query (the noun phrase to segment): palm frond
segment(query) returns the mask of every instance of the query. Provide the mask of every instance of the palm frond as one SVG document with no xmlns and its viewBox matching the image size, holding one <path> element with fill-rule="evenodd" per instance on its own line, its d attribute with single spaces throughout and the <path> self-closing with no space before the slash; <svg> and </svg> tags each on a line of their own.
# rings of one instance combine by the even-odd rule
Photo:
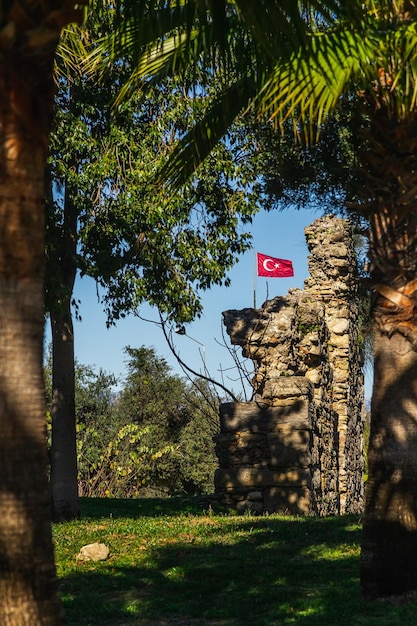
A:
<svg viewBox="0 0 417 626">
<path fill-rule="evenodd" d="M 178 187 L 186 182 L 227 132 L 233 122 L 242 111 L 243 107 L 248 104 L 255 94 L 257 89 L 256 84 L 248 77 L 235 82 L 222 92 L 213 104 L 209 108 L 201 121 L 197 122 L 193 128 L 179 141 L 171 154 L 168 161 L 158 175 L 158 181 L 160 185 L 166 184 Z"/>
<path fill-rule="evenodd" d="M 185 71 L 190 65 L 197 62 L 205 47 L 201 39 L 201 31 L 195 30 L 190 33 L 175 34 L 165 39 L 162 43 L 146 49 L 136 63 L 132 72 L 121 89 L 115 103 L 116 107 L 135 90 L 148 89 L 166 77 L 175 75 Z"/>
<path fill-rule="evenodd" d="M 361 32 L 334 29 L 327 33 L 316 34 L 310 43 L 310 48 L 314 49 L 314 55 L 302 48 L 288 60 L 278 61 L 255 100 L 254 107 L 257 111 L 266 114 L 281 127 L 288 118 L 292 118 L 298 133 L 301 127 L 306 134 L 305 139 L 310 142 L 318 138 L 313 135 L 333 109 L 337 106 L 341 96 L 351 84 L 353 80 L 369 83 L 372 71 L 375 71 L 371 59 L 375 58 L 375 42 L 365 38 Z"/>
<path fill-rule="evenodd" d="M 133 65 L 139 64 L 143 67 L 146 54 L 155 63 L 158 51 L 163 56 L 169 54 L 173 60 L 176 54 L 183 60 L 187 51 L 193 59 L 192 53 L 196 43 L 207 52 L 211 51 L 214 42 L 218 43 L 224 40 L 225 32 L 224 19 L 221 28 L 218 27 L 219 19 L 215 20 L 211 19 L 210 2 L 191 0 L 179 0 L 168 7 L 159 8 L 161 3 L 155 2 L 149 8 L 146 0 L 138 0 L 133 5 L 136 10 L 126 12 L 122 19 L 116 16 L 113 30 L 95 43 L 94 49 L 84 61 L 84 68 L 87 73 L 97 75 L 104 73 L 108 67 L 124 58 L 130 58 Z M 143 75 L 141 69 L 136 76 Z M 166 62 L 161 59 L 161 67 Z M 132 5 L 128 2 L 127 7 Z"/>
<path fill-rule="evenodd" d="M 80 61 L 89 55 L 87 32 L 83 26 L 74 24 L 64 29 L 61 35 L 59 43 L 56 51 L 55 72 L 55 77 L 59 78 L 64 72 L 66 76 L 70 74 L 77 75 L 81 72 L 81 65 Z"/>
<path fill-rule="evenodd" d="M 417 105 L 417 22 L 398 24 L 392 37 L 388 42 L 386 55 L 390 62 L 384 68 L 388 77 L 390 75 L 390 85 L 388 85 L 390 92 L 395 92 L 397 107 L 397 114 L 400 119 L 411 111 L 415 110 Z"/>
<path fill-rule="evenodd" d="M 281 127 L 291 117 L 296 134 L 303 133 L 305 141 L 311 142 L 316 139 L 320 126 L 338 105 L 341 95 L 349 91 L 352 95 L 362 88 L 366 102 L 378 107 L 382 101 L 400 117 L 417 105 L 417 28 L 412 18 L 404 20 L 401 13 L 404 3 L 392 3 L 387 0 L 358 2 L 351 0 L 138 0 L 131 2 L 127 0 L 117 16 L 115 30 L 98 42 L 88 60 L 88 71 L 97 72 L 118 63 L 134 68 L 119 95 L 118 103 L 136 89 L 145 90 L 166 77 L 181 74 L 191 67 L 199 81 L 204 72 L 219 73 L 225 86 L 221 96 L 209 109 L 205 118 L 179 142 L 161 176 L 172 182 L 183 182 L 224 134 L 236 115 L 251 108 L 260 114 L 266 114 Z"/>
</svg>

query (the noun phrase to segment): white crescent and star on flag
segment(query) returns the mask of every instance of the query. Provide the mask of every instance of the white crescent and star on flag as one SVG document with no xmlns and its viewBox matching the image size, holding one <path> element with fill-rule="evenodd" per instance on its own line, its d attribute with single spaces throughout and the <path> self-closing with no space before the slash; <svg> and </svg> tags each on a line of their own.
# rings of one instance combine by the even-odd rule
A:
<svg viewBox="0 0 417 626">
<path fill-rule="evenodd" d="M 265 258 L 262 264 L 264 269 L 267 271 L 272 272 L 279 268 L 280 267 L 280 263 L 277 262 L 270 258 Z M 273 265 L 270 268 L 269 264 Z"/>
</svg>

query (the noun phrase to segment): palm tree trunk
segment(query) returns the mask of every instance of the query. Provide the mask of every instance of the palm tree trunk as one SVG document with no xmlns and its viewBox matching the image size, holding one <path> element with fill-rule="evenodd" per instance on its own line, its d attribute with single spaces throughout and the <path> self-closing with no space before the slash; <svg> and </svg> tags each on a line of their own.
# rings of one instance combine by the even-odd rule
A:
<svg viewBox="0 0 417 626">
<path fill-rule="evenodd" d="M 371 409 L 371 428 L 368 453 L 368 479 L 365 490 L 365 510 L 361 557 L 361 588 L 364 596 L 372 598 L 400 594 L 417 589 L 417 275 L 417 212 L 416 207 L 417 171 L 417 115 L 410 115 L 403 121 L 388 112 L 382 100 L 380 107 L 370 106 L 367 110 L 371 118 L 370 130 L 366 137 L 368 148 L 362 155 L 363 191 L 367 200 L 364 205 L 370 228 L 369 252 L 372 293 L 372 313 L 374 324 L 374 379 Z"/>
<path fill-rule="evenodd" d="M 369 477 L 366 487 L 366 503 L 361 560 L 361 582 L 364 595 L 370 597 L 394 595 L 417 589 L 417 353 L 406 338 L 398 333 L 390 337 L 377 330 L 375 340 L 375 358 L 374 383 L 371 412 L 372 416 L 368 458 L 369 466 Z"/>
<path fill-rule="evenodd" d="M 21 58 L 16 53 L 12 59 L 4 55 L 0 64 L 0 307 L 1 315 L 0 354 L 0 625 L 5 626 L 56 626 L 63 622 L 57 590 L 50 522 L 50 493 L 47 474 L 47 463 L 45 405 L 42 370 L 44 271 L 44 169 L 47 153 L 49 120 L 52 107 L 52 56 L 42 60 L 50 69 L 45 78 L 45 68 L 28 67 L 27 57 Z"/>
<path fill-rule="evenodd" d="M 398 595 L 417 588 L 417 305 L 417 212 L 415 208 L 417 177 L 417 115 L 401 123 L 382 108 L 373 113 L 370 141 L 372 148 L 365 159 L 368 180 L 367 190 L 373 201 L 370 216 L 370 254 L 373 291 L 373 312 L 375 339 L 374 350 L 374 380 L 371 410 L 371 429 L 368 454 L 368 479 L 365 492 L 365 512 L 361 559 L 361 585 L 363 594 L 367 597 Z"/>
</svg>

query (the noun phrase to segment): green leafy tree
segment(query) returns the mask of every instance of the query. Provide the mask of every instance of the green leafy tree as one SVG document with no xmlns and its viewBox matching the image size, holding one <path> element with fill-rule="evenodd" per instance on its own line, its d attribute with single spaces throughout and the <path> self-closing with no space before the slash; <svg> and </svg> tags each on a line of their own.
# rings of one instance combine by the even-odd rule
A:
<svg viewBox="0 0 417 626">
<path fill-rule="evenodd" d="M 307 145 L 316 140 L 322 126 L 335 111 L 347 106 L 361 121 L 358 130 L 363 140 L 362 149 L 354 155 L 358 165 L 355 201 L 348 207 L 368 220 L 369 234 L 370 279 L 373 292 L 374 348 L 374 381 L 368 463 L 369 468 L 361 563 L 361 582 L 363 593 L 370 597 L 400 593 L 417 589 L 417 502 L 414 496 L 417 489 L 416 464 L 412 461 L 417 443 L 417 402 L 414 386 L 417 379 L 416 258 L 417 213 L 415 209 L 417 184 L 416 105 L 417 88 L 415 62 L 417 12 L 414 2 L 406 0 L 394 3 L 386 1 L 310 3 L 269 1 L 216 3 L 189 0 L 175 4 L 155 3 L 157 12 L 140 13 L 146 3 L 139 3 L 138 15 L 143 15 L 153 27 L 149 49 L 139 59 L 129 87 L 144 79 L 159 80 L 161 76 L 193 66 L 197 76 L 215 67 L 224 74 L 224 89 L 201 121 L 178 142 L 171 161 L 159 176 L 160 180 L 179 184 L 200 164 L 239 113 L 248 109 L 266 113 L 282 130 L 290 120 L 295 136 Z M 135 27 L 142 21 L 125 16 L 123 43 L 135 41 Z M 113 51 L 118 54 L 116 33 Z"/>
<path fill-rule="evenodd" d="M 154 349 L 143 347 L 137 349 L 126 347 L 128 374 L 118 402 L 118 408 L 125 421 L 147 429 L 141 442 L 153 450 L 163 450 L 170 446 L 171 452 L 160 457 L 157 462 L 149 465 L 146 484 L 153 489 L 166 494 L 183 493 L 195 494 L 213 491 L 214 472 L 217 466 L 212 437 L 218 430 L 218 402 L 216 396 L 207 397 L 208 389 L 199 390 L 178 376 L 173 374 L 164 358 L 157 356 Z"/>
<path fill-rule="evenodd" d="M 97 373 L 91 366 L 81 365 L 75 362 L 75 402 L 77 445 L 78 487 L 79 494 L 85 497 L 116 497 L 127 498 L 142 495 L 142 490 L 149 477 L 149 468 L 154 466 L 165 455 L 172 454 L 173 446 L 167 444 L 162 448 L 152 449 L 143 442 L 144 436 L 148 431 L 149 427 L 140 427 L 130 421 L 118 409 L 118 392 L 114 390 L 117 382 L 114 376 L 101 370 Z M 52 402 L 52 350 L 50 350 L 44 368 L 45 383 L 48 413 L 48 444 L 51 449 L 51 422 L 50 418 Z"/>
<path fill-rule="evenodd" d="M 115 433 L 121 428 L 115 409 L 115 386 L 117 382 L 114 376 L 106 373 L 101 368 L 97 374 L 91 366 L 81 365 L 75 361 L 75 406 L 77 441 L 78 492 L 82 495 L 92 495 L 87 488 L 91 475 L 90 467 L 99 465 L 104 450 L 115 437 Z"/>
<path fill-rule="evenodd" d="M 219 465 L 212 436 L 219 434 L 219 399 L 212 386 L 204 381 L 197 380 L 188 385 L 186 392 L 186 398 L 190 408 L 190 420 L 181 430 L 178 441 L 178 445 L 181 456 L 182 491 L 193 494 L 211 494 L 214 489 L 214 474 Z"/>
<path fill-rule="evenodd" d="M 227 272 L 240 254 L 250 246 L 248 227 L 262 200 L 257 177 L 259 162 L 253 131 L 236 123 L 227 143 L 220 144 L 197 176 L 172 194 L 162 195 L 155 186 L 154 173 L 166 160 L 175 136 L 185 132 L 201 117 L 219 87 L 214 78 L 206 82 L 204 95 L 196 99 L 188 87 L 189 78 L 169 79 L 146 95 L 146 100 L 136 94 L 116 110 L 109 106 L 132 65 L 128 55 L 98 86 L 82 72 L 81 58 L 92 37 L 110 28 L 106 11 L 100 11 L 100 21 L 93 13 L 84 29 L 70 30 L 61 44 L 56 73 L 57 77 L 56 114 L 51 136 L 50 181 L 47 228 L 47 304 L 52 328 L 53 374 L 51 476 L 54 516 L 56 520 L 71 519 L 79 515 L 76 456 L 74 346 L 72 314 L 74 284 L 77 272 L 94 277 L 102 290 L 102 301 L 111 324 L 146 301 L 169 314 L 171 321 L 189 321 L 201 313 L 200 293 L 214 284 L 228 284 Z"/>
</svg>

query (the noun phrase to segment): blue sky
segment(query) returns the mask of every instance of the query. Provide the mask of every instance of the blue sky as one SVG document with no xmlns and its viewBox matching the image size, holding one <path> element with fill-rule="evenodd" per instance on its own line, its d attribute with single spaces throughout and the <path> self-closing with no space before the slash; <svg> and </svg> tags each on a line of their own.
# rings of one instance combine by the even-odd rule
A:
<svg viewBox="0 0 417 626">
<path fill-rule="evenodd" d="M 267 299 L 286 294 L 291 287 L 302 287 L 307 274 L 307 248 L 304 235 L 304 228 L 320 215 L 307 209 L 281 211 L 274 210 L 268 213 L 264 211 L 255 216 L 251 229 L 253 240 L 253 250 L 244 254 L 230 273 L 231 283 L 229 287 L 214 287 L 203 295 L 204 312 L 201 318 L 186 326 L 186 335 L 174 335 L 176 348 L 182 359 L 198 372 L 203 370 L 202 352 L 204 352 L 208 371 L 212 377 L 221 380 L 221 369 L 226 385 L 239 392 L 241 388 L 235 371 L 230 369 L 235 365 L 226 348 L 222 345 L 222 311 L 230 309 L 241 309 L 253 306 L 254 294 L 254 252 L 260 252 L 272 256 L 292 260 L 294 269 L 294 278 L 256 279 L 256 298 L 258 307 Z M 174 372 L 182 373 L 176 361 L 171 354 L 161 330 L 157 325 L 144 321 L 133 315 L 119 321 L 115 327 L 106 328 L 106 317 L 98 301 L 95 282 L 90 279 L 77 279 L 74 296 L 81 301 L 80 308 L 82 322 L 74 321 L 75 350 L 77 361 L 114 374 L 121 379 L 126 374 L 124 347 L 154 347 L 158 355 L 164 357 Z M 148 319 L 158 320 L 157 314 L 147 305 L 140 310 L 141 315 Z M 46 341 L 50 340 L 50 330 L 47 322 Z M 370 394 L 368 381 L 366 396 Z"/>
</svg>

